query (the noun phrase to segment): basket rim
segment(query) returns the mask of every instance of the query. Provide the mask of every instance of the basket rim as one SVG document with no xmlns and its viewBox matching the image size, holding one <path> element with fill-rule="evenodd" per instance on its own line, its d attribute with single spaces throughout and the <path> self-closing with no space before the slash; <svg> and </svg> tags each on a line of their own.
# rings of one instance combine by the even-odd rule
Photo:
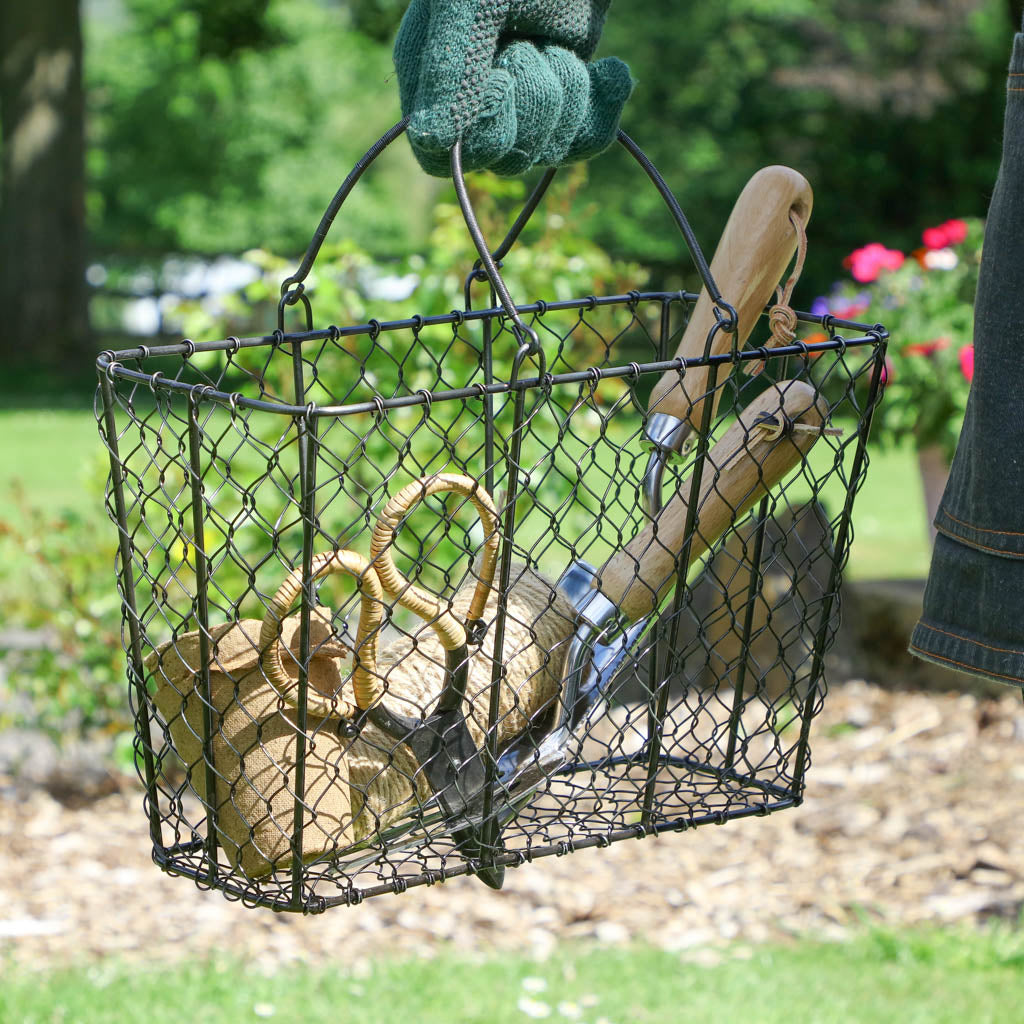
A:
<svg viewBox="0 0 1024 1024">
<path fill-rule="evenodd" d="M 299 332 L 276 331 L 262 336 L 234 337 L 199 343 L 186 339 L 174 344 L 102 351 L 95 360 L 100 383 L 120 380 L 146 385 L 150 390 L 189 396 L 194 403 L 210 402 L 232 408 L 272 413 L 287 417 L 334 418 L 471 398 L 613 378 L 638 377 L 673 370 L 682 372 L 695 367 L 784 358 L 790 356 L 809 357 L 884 343 L 890 335 L 884 326 L 795 310 L 799 322 L 818 326 L 828 333 L 827 340 L 819 342 L 794 341 L 791 345 L 753 348 L 718 355 L 601 367 L 521 378 L 513 383 L 497 382 L 428 393 L 420 391 L 409 395 L 336 405 L 290 404 L 250 398 L 237 391 L 224 391 L 208 384 L 190 384 L 167 377 L 162 371 L 147 372 L 123 365 L 127 361 L 142 363 L 155 358 L 179 356 L 186 362 L 196 354 L 220 352 L 234 353 L 244 348 L 275 347 L 397 331 L 508 318 L 501 306 L 475 310 L 455 310 L 446 314 L 323 328 Z M 577 299 L 526 304 L 516 307 L 520 313 L 532 314 L 620 305 L 636 305 L 642 302 L 693 303 L 699 295 L 682 290 L 638 292 L 600 297 L 592 295 Z M 836 330 L 860 332 L 856 337 L 838 337 Z"/>
</svg>

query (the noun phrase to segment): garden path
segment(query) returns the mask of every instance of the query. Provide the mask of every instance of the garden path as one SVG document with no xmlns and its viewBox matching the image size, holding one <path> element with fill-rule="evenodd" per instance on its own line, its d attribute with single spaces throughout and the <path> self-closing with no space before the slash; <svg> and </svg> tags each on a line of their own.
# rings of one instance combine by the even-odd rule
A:
<svg viewBox="0 0 1024 1024">
<path fill-rule="evenodd" d="M 357 971 L 370 957 L 427 955 L 451 944 L 467 954 L 514 949 L 543 955 L 564 939 L 612 944 L 641 940 L 705 963 L 749 948 L 749 944 L 808 934 L 839 939 L 866 923 L 893 926 L 1020 918 L 1024 900 L 1024 704 L 1013 690 L 1001 698 L 895 692 L 855 682 L 834 689 L 816 723 L 808 796 L 802 807 L 778 815 L 553 858 L 508 873 L 504 890 L 496 893 L 468 878 L 307 918 L 245 910 L 215 894 L 202 894 L 187 880 L 163 876 L 151 863 L 140 792 L 134 787 L 93 799 L 60 802 L 43 789 L 22 791 L 0 776 L 0 958 L 40 968 L 111 955 L 155 961 L 220 953 L 241 957 L 269 971 L 292 962 L 345 965 Z"/>
</svg>

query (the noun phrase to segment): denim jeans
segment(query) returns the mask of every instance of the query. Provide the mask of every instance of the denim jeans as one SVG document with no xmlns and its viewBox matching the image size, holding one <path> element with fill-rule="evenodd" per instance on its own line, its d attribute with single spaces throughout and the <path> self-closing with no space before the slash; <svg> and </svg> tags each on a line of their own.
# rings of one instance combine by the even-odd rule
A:
<svg viewBox="0 0 1024 1024">
<path fill-rule="evenodd" d="M 934 524 L 938 531 L 925 594 L 923 614 L 911 637 L 910 653 L 941 665 L 1013 684 L 1024 685 L 1024 31 L 1015 38 L 1008 80 L 1002 161 L 989 211 L 975 307 L 975 372 L 962 431 L 947 486 Z"/>
</svg>

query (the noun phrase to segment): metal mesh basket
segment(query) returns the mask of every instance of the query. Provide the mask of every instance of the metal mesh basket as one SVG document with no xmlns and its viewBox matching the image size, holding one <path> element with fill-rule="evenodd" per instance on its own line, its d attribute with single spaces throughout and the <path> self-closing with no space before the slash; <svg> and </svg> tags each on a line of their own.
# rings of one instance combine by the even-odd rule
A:
<svg viewBox="0 0 1024 1024">
<path fill-rule="evenodd" d="M 841 573 L 851 541 L 851 509 L 867 467 L 866 438 L 883 379 L 884 329 L 798 313 L 821 338 L 720 353 L 673 359 L 698 295 L 654 290 L 512 306 L 497 266 L 544 195 L 547 173 L 503 244 L 491 254 L 479 232 L 454 153 L 456 187 L 481 258 L 468 272 L 464 309 L 401 320 L 316 328 L 303 283 L 337 211 L 363 171 L 403 127 L 399 124 L 361 161 L 332 203 L 300 269 L 282 288 L 278 328 L 267 336 L 106 352 L 99 358 L 98 420 L 111 465 L 107 504 L 119 536 L 118 570 L 137 751 L 156 863 L 248 904 L 309 913 L 469 872 L 498 887 L 505 868 L 541 857 L 784 809 L 800 802 L 810 758 L 809 731 L 824 698 L 823 659 L 836 631 Z M 649 394 L 666 371 L 684 382 L 705 371 L 699 427 L 675 464 L 651 455 Z M 719 310 L 711 336 L 736 327 L 677 203 L 639 149 L 621 137 L 667 202 Z M 305 330 L 284 330 L 289 306 L 305 311 Z M 452 379 L 453 352 L 470 374 Z M 476 284 L 487 287 L 481 308 L 471 304 Z"/>
</svg>

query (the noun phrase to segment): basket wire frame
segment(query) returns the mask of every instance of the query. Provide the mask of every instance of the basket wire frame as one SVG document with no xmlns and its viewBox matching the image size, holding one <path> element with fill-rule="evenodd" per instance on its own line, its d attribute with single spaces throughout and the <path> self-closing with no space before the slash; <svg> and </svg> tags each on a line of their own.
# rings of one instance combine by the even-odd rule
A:
<svg viewBox="0 0 1024 1024">
<path fill-rule="evenodd" d="M 868 469 L 867 436 L 884 380 L 885 328 L 798 313 L 824 340 L 710 355 L 686 361 L 671 358 L 698 295 L 659 290 L 514 304 L 498 268 L 544 197 L 555 171 L 546 172 L 500 246 L 490 251 L 475 222 L 455 154 L 455 182 L 481 258 L 467 272 L 464 308 L 442 314 L 316 328 L 304 282 L 337 213 L 367 167 L 406 127 L 402 121 L 370 149 L 334 197 L 296 274 L 283 283 L 277 328 L 266 336 L 105 352 L 98 361 L 97 420 L 111 460 L 106 506 L 119 534 L 118 573 L 137 756 L 155 859 L 162 868 L 252 906 L 312 913 L 468 873 L 499 885 L 502 871 L 542 857 L 782 810 L 800 803 L 810 762 L 810 727 L 825 698 L 824 658 L 836 635 L 841 578 L 852 538 L 852 504 Z M 322 750 L 332 748 L 338 788 L 352 721 L 311 711 L 311 679 L 331 642 L 352 644 L 360 603 L 350 587 L 313 580 L 314 555 L 339 548 L 367 550 L 380 509 L 409 481 L 443 472 L 464 473 L 497 499 L 500 543 L 496 602 L 484 617 L 490 656 L 481 763 L 486 780 L 471 853 L 454 838 L 450 814 L 418 789 L 403 814 L 360 835 L 321 825 L 327 800 Z M 637 633 L 598 705 L 574 726 L 564 761 L 520 794 L 502 782 L 501 688 L 508 685 L 509 639 L 540 628 L 510 615 L 511 593 L 529 566 L 553 581 L 545 612 L 552 614 L 558 571 L 584 558 L 598 565 L 643 527 L 646 396 L 661 373 L 709 365 L 708 391 L 721 395 L 717 413 L 709 401 L 695 446 L 667 472 L 666 491 L 689 488 L 689 512 L 672 593 Z M 820 437 L 792 474 L 731 525 L 691 569 L 690 547 L 702 539 L 695 501 L 703 477 L 713 478 L 712 443 L 767 386 L 793 378 L 809 381 L 844 435 Z M 472 562 L 482 539 L 465 501 L 434 497 L 408 516 L 392 547 L 413 579 L 446 598 L 477 577 Z M 259 668 L 222 664 L 224 636 L 265 615 L 278 584 L 295 568 L 303 574 L 290 661 L 295 679 L 294 702 L 280 698 L 261 721 L 245 703 L 246 679 L 266 682 Z M 634 142 L 619 138 L 660 192 L 726 328 L 735 319 L 671 190 Z M 390 601 L 379 642 L 417 646 L 429 630 Z M 267 759 L 277 788 L 257 821 L 238 796 L 257 787 L 252 762 Z M 552 727 L 552 699 L 530 717 L 528 732 L 537 745 Z M 541 662 L 545 672 L 566 655 L 572 623 Z M 287 733 L 287 764 L 267 754 L 280 725 Z M 285 330 L 286 309 L 303 312 L 304 330 Z M 233 848 L 228 821 L 238 817 L 249 831 Z M 388 771 L 397 771 L 397 743 L 381 756 Z M 188 667 L 185 680 L 168 678 L 173 659 Z M 285 853 L 266 856 L 268 831 Z M 332 636 L 316 631 L 325 606 Z M 474 307 L 473 292 L 483 285 L 487 301 Z M 769 577 L 783 580 L 771 597 L 765 591 Z M 454 380 L 446 362 L 469 374 Z M 250 639 L 249 662 L 263 654 Z M 345 600 L 326 607 L 327 591 Z"/>
</svg>

